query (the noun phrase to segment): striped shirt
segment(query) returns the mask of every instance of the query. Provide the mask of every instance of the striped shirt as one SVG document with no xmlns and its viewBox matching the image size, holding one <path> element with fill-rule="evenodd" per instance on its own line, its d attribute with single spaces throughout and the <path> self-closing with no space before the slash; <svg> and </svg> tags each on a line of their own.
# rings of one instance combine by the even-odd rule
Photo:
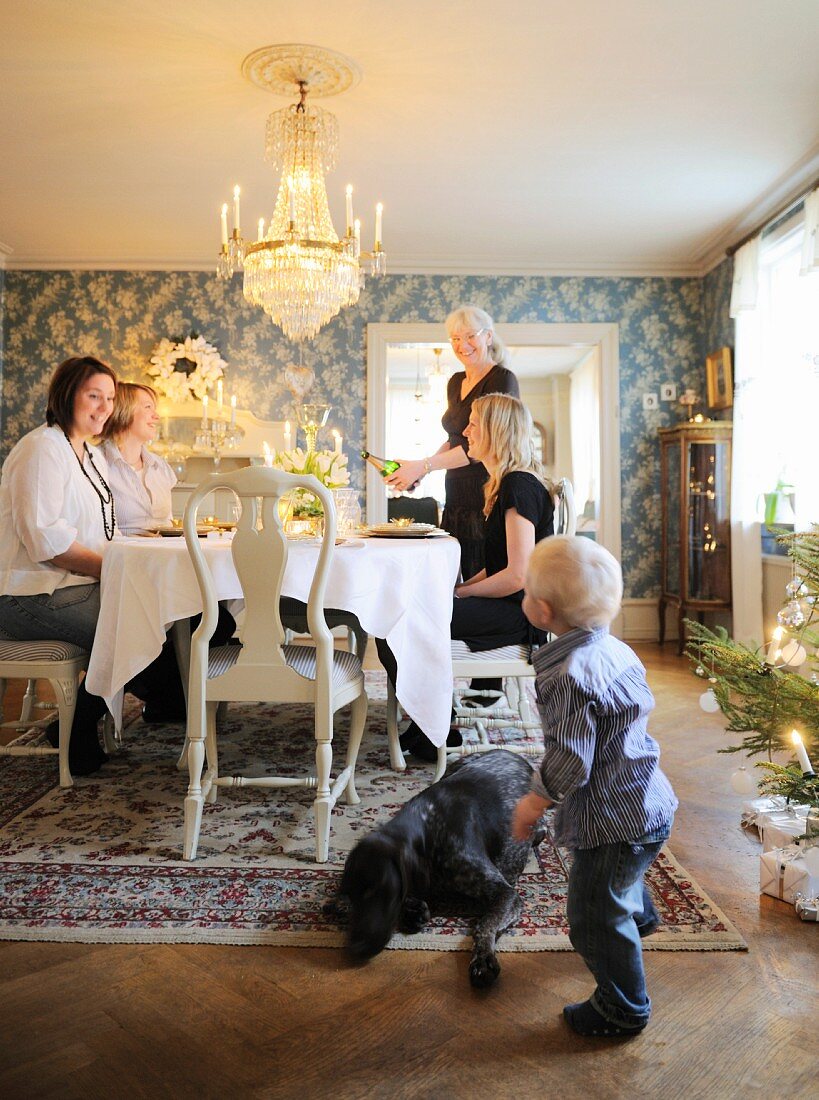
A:
<svg viewBox="0 0 819 1100">
<path fill-rule="evenodd" d="M 647 733 L 647 716 L 655 705 L 641 662 L 627 645 L 610 635 L 606 628 L 591 631 L 575 628 L 538 650 L 533 658 L 538 706 L 544 730 L 545 755 L 532 787 L 537 794 L 559 805 L 555 822 L 555 840 L 566 847 L 583 849 L 624 841 L 634 841 L 670 827 L 678 803 L 670 784 L 659 768 L 659 744 Z"/>
</svg>

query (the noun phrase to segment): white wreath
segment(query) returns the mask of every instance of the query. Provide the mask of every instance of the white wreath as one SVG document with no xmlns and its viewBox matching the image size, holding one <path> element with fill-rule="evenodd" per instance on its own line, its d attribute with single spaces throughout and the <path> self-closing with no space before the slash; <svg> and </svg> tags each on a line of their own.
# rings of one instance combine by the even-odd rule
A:
<svg viewBox="0 0 819 1100">
<path fill-rule="evenodd" d="M 174 402 L 184 402 L 194 397 L 201 400 L 223 375 L 226 364 L 215 347 L 207 342 L 202 336 L 188 337 L 182 342 L 173 343 L 164 337 L 154 350 L 147 372 L 152 378 L 154 387 L 160 395 Z M 185 361 L 195 363 L 195 368 L 189 373 L 184 369 L 180 369 L 179 364 Z"/>
</svg>

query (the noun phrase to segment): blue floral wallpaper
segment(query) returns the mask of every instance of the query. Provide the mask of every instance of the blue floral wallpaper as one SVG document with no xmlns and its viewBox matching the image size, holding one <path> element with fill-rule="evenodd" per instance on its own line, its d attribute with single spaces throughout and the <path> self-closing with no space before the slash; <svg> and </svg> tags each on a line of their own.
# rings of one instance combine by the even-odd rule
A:
<svg viewBox="0 0 819 1100">
<path fill-rule="evenodd" d="M 658 428 L 680 419 L 680 407 L 664 404 L 650 413 L 642 409 L 642 393 L 657 392 L 662 381 L 703 391 L 705 348 L 730 343 L 726 295 L 730 290 L 730 265 L 722 264 L 704 280 L 679 278 L 484 277 L 472 276 L 396 275 L 368 283 L 357 307 L 343 311 L 305 349 L 304 363 L 316 370 L 315 398 L 332 404 L 331 423 L 344 433 L 355 485 L 363 489 L 363 471 L 356 454 L 365 441 L 366 325 L 373 322 L 439 321 L 460 303 L 473 302 L 485 307 L 498 322 L 615 322 L 619 324 L 623 547 L 626 596 L 647 598 L 658 595 L 660 522 Z M 101 357 L 125 377 L 140 378 L 160 337 L 182 338 L 195 330 L 216 346 L 228 364 L 227 392 L 236 392 L 240 406 L 250 408 L 263 418 L 293 417 L 292 400 L 281 379 L 282 368 L 296 358 L 297 350 L 260 310 L 244 302 L 239 276 L 227 285 L 202 272 L 101 271 L 6 271 L 0 307 L 2 321 L 3 453 L 24 433 L 42 422 L 48 378 L 54 366 L 69 354 L 88 353 Z"/>
</svg>

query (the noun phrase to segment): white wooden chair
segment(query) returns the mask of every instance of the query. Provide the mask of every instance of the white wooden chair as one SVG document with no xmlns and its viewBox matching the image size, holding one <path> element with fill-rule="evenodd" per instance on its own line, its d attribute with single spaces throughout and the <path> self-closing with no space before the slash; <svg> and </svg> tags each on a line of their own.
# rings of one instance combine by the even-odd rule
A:
<svg viewBox="0 0 819 1100">
<path fill-rule="evenodd" d="M 367 702 L 360 656 L 335 649 L 324 615 L 324 598 L 335 542 L 335 513 L 332 494 L 313 477 L 286 473 L 272 468 L 250 467 L 228 474 L 215 474 L 193 491 L 185 510 L 183 527 L 204 603 L 203 619 L 192 637 L 188 700 L 188 751 L 189 787 L 184 806 L 184 859 L 196 856 L 204 800 L 214 801 L 221 786 L 300 787 L 315 788 L 316 862 L 328 859 L 331 811 L 343 790 L 349 805 L 358 804 L 353 773 L 366 721 Z M 220 776 L 215 715 L 220 701 L 308 702 L 315 707 L 316 775 L 300 777 L 268 775 L 262 777 Z M 325 531 L 307 604 L 307 618 L 314 645 L 287 645 L 279 611 L 279 599 L 288 550 L 278 506 L 280 496 L 297 488 L 307 489 L 322 501 L 325 517 Z M 245 616 L 241 631 L 241 644 L 207 649 L 217 621 L 217 599 L 213 581 L 196 532 L 197 511 L 204 498 L 217 487 L 231 489 L 241 502 L 241 514 L 232 544 L 233 559 L 245 598 Z M 345 766 L 333 781 L 331 777 L 334 712 L 352 703 L 350 734 Z"/>
<path fill-rule="evenodd" d="M 494 692 L 458 687 L 454 689 L 454 725 L 463 729 L 475 729 L 478 742 L 467 742 L 456 748 L 440 747 L 433 782 L 438 781 L 445 773 L 447 760 L 496 748 L 489 738 L 489 731 L 516 728 L 525 731 L 540 730 L 540 720 L 533 712 L 524 682 L 534 678 L 530 646 L 514 645 L 473 653 L 463 641 L 452 640 L 453 679 L 503 678 L 503 691 Z M 555 506 L 554 534 L 575 535 L 577 519 L 573 488 L 569 479 L 563 478 L 552 487 L 552 494 Z M 401 770 L 405 767 L 397 733 L 397 703 L 393 689 L 389 684 L 387 727 L 390 757 L 394 767 Z M 507 744 L 503 748 L 525 755 L 537 756 L 541 753 L 537 746 L 526 743 L 519 746 Z M 487 707 L 470 707 L 466 701 L 475 694 L 495 696 L 495 702 Z"/>
<path fill-rule="evenodd" d="M 14 641 L 0 634 L 0 709 L 5 695 L 7 679 L 26 679 L 28 683 L 19 720 L 4 721 L 1 727 L 15 729 L 19 735 L 8 744 L 0 747 L 0 756 L 46 756 L 57 755 L 59 759 L 59 782 L 61 787 L 71 787 L 73 783 L 68 761 L 70 736 L 75 710 L 79 674 L 87 668 L 90 653 L 75 645 L 60 641 Z M 33 718 L 34 707 L 41 705 L 36 703 L 36 684 L 37 680 L 48 680 L 54 689 L 59 720 L 59 742 L 57 747 L 27 740 L 26 736 L 32 729 L 42 729 L 54 720 L 50 705 L 46 718 Z"/>
</svg>

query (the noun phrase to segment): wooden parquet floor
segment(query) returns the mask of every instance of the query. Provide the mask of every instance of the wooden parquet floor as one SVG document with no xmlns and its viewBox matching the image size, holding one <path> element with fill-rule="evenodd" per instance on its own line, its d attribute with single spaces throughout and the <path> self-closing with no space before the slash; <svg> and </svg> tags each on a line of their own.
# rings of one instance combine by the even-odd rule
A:
<svg viewBox="0 0 819 1100">
<path fill-rule="evenodd" d="M 800 923 L 791 907 L 757 896 L 757 842 L 738 828 L 738 801 L 727 785 L 738 758 L 715 753 L 726 741 L 719 715 L 705 715 L 696 704 L 703 685 L 691 676 L 686 662 L 655 646 L 638 647 L 659 703 L 651 728 L 663 746 L 663 764 L 681 799 L 671 850 L 746 936 L 749 953 L 648 953 L 646 967 L 655 1016 L 641 1038 L 608 1044 L 571 1036 L 559 1017 L 563 1004 L 587 997 L 591 979 L 576 955 L 555 953 L 505 955 L 498 987 L 482 995 L 469 989 L 466 953 L 387 952 L 363 968 L 351 968 L 336 950 L 209 946 L 92 945 L 0 942 L 0 1096 L 12 1100 L 47 1097 L 63 1100 L 212 1097 L 283 1098 L 518 1098 L 554 1094 L 569 1098 L 656 1098 L 815 1097 L 819 1057 L 815 1014 L 819 989 L 819 925 Z"/>
</svg>

